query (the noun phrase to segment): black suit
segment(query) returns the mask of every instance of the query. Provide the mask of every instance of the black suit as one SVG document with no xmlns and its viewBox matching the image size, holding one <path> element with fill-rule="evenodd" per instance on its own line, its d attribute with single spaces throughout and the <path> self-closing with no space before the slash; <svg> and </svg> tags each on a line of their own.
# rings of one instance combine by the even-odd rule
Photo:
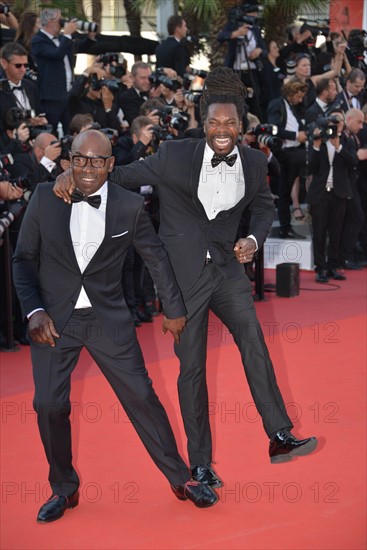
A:
<svg viewBox="0 0 367 550">
<path fill-rule="evenodd" d="M 119 105 L 124 113 L 124 117 L 130 125 L 134 119 L 140 115 L 140 108 L 145 100 L 133 87 L 129 89 L 124 91 L 119 97 Z M 149 97 L 149 92 L 147 92 L 146 96 Z"/>
<path fill-rule="evenodd" d="M 2 83 L 0 91 L 0 128 L 3 132 L 4 122 L 4 115 L 12 108 L 16 107 L 21 108 L 19 104 L 15 95 L 11 89 L 7 80 Z M 29 100 L 30 106 L 35 112 L 37 114 L 41 113 L 41 107 L 39 93 L 38 89 L 36 84 L 31 81 L 27 79 L 23 79 L 21 83 L 24 89 L 24 91 Z"/>
<path fill-rule="evenodd" d="M 318 272 L 328 269 L 333 270 L 337 268 L 339 259 L 341 238 L 348 199 L 352 199 L 353 193 L 351 181 L 351 174 L 358 161 L 356 154 L 350 142 L 345 141 L 340 152 L 335 152 L 333 163 L 333 188 L 327 192 L 327 181 L 330 169 L 328 153 L 326 144 L 322 143 L 319 151 L 312 149 L 309 167 L 312 180 L 308 192 L 307 199 L 311 209 L 312 220 L 314 263 Z M 327 254 L 325 252 L 327 235 L 328 239 Z"/>
<path fill-rule="evenodd" d="M 184 45 L 173 36 L 170 36 L 160 44 L 159 44 L 156 50 L 156 68 L 164 67 L 171 68 L 175 70 L 179 76 L 183 77 L 186 68 L 189 64 L 189 57 L 185 49 Z"/>
<path fill-rule="evenodd" d="M 325 113 L 317 101 L 316 100 L 306 109 L 305 116 L 306 124 L 309 124 L 316 121 L 318 117 L 322 116 L 326 116 Z"/>
<path fill-rule="evenodd" d="M 187 435 L 190 464 L 206 464 L 212 461 L 211 439 L 208 412 L 208 398 L 205 373 L 208 314 L 209 308 L 228 326 L 240 350 L 252 394 L 268 435 L 286 426 L 292 427 L 276 382 L 274 372 L 252 302 L 251 286 L 242 266 L 236 261 L 233 249 L 240 220 L 243 212 L 248 209 L 252 212 L 249 233 L 256 237 L 260 248 L 266 239 L 274 217 L 273 201 L 266 181 L 267 161 L 263 153 L 245 147 L 241 148 L 241 157 L 245 178 L 245 196 L 229 210 L 219 212 L 215 219 L 209 220 L 198 197 L 198 186 L 206 140 L 186 140 L 164 142 L 159 148 L 158 153 L 124 167 L 117 167 L 112 174 L 114 181 L 128 187 L 135 187 L 143 183 L 157 186 L 160 205 L 160 222 L 159 235 L 168 254 L 183 295 L 188 315 L 188 323 L 175 350 L 180 362 L 179 391 L 181 410 Z M 206 265 L 207 249 L 213 263 Z"/>
<path fill-rule="evenodd" d="M 339 104 L 341 101 L 341 108 L 344 112 L 345 113 L 349 110 L 353 108 L 352 99 L 349 95 L 346 89 L 344 89 L 337 95 L 334 101 L 335 104 Z M 361 93 L 356 96 L 359 101 L 360 105 L 361 109 L 362 108 L 366 101 L 365 93 L 363 90 Z"/>
<path fill-rule="evenodd" d="M 44 308 L 54 322 L 60 336 L 55 348 L 42 344 L 31 343 L 35 385 L 34 407 L 37 412 L 40 432 L 50 466 L 49 479 L 54 493 L 68 496 L 78 488 L 79 479 L 72 465 L 70 422 L 70 377 L 83 346 L 87 348 L 112 386 L 153 460 L 173 485 L 184 483 L 190 478 L 187 468 L 178 454 L 175 441 L 165 412 L 152 387 L 136 337 L 134 325 L 124 299 L 121 283 L 121 271 L 128 247 L 132 243 L 144 258 L 159 289 L 165 313 L 170 319 L 185 315 L 185 308 L 167 256 L 144 211 L 142 198 L 110 183 L 108 187 L 105 233 L 104 239 L 82 274 L 74 252 L 69 226 L 72 207 L 59 200 L 52 192 L 53 184 L 47 183 L 37 187 L 26 212 L 13 262 L 14 280 L 24 315 L 38 308 Z M 74 309 L 82 284 L 92 305 L 90 309 Z"/>
</svg>

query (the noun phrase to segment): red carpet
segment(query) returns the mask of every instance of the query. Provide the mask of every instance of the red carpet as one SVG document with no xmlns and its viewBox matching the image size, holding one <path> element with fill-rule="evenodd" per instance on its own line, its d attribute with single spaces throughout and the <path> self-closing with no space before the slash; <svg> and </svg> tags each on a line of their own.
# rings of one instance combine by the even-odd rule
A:
<svg viewBox="0 0 367 550">
<path fill-rule="evenodd" d="M 192 503 L 177 501 L 165 479 L 150 460 L 107 383 L 87 353 L 83 354 L 74 375 L 72 396 L 73 406 L 72 424 L 75 462 L 82 481 L 80 505 L 58 521 L 47 525 L 38 525 L 35 520 L 38 509 L 48 496 L 47 468 L 32 407 L 32 379 L 28 347 L 17 353 L 1 353 L 2 410 L 1 433 L 1 484 L 2 488 L 1 549 L 278 549 L 313 549 L 354 550 L 366 548 L 365 466 L 366 448 L 365 368 L 366 360 L 366 275 L 366 271 L 351 273 L 335 292 L 313 283 L 313 273 L 301 272 L 301 286 L 318 290 L 302 290 L 298 298 L 285 299 L 266 293 L 267 301 L 256 306 L 276 369 L 277 377 L 295 427 L 294 434 L 302 436 L 316 435 L 320 442 L 316 453 L 279 465 L 271 465 L 268 456 L 268 442 L 252 402 L 238 354 L 231 337 L 215 317 L 211 317 L 208 359 L 208 378 L 216 468 L 226 485 L 219 492 L 222 501 L 212 508 L 200 511 Z M 186 458 L 185 441 L 178 405 L 176 386 L 178 365 L 172 351 L 171 336 L 160 334 L 160 317 L 138 330 L 150 375 L 171 420 L 181 451 Z M 274 282 L 275 272 L 266 272 L 266 283 Z"/>
</svg>

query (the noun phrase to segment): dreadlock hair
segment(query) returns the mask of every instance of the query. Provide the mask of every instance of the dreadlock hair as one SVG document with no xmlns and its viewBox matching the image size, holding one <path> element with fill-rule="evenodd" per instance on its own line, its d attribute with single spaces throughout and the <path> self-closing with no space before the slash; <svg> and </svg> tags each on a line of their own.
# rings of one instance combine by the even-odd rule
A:
<svg viewBox="0 0 367 550">
<path fill-rule="evenodd" d="M 229 68 L 223 67 L 217 67 L 209 73 L 205 80 L 203 88 L 203 92 L 200 103 L 201 116 L 203 121 L 207 118 L 208 111 L 210 104 L 219 103 L 234 104 L 236 108 L 239 119 L 242 120 L 244 112 L 245 101 L 246 93 L 245 88 L 238 74 Z"/>
</svg>

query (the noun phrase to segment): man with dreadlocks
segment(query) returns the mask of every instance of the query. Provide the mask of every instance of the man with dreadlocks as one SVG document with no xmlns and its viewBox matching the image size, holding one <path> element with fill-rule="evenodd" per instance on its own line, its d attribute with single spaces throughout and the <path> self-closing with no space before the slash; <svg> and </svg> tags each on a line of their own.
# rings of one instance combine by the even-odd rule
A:
<svg viewBox="0 0 367 550">
<path fill-rule="evenodd" d="M 168 254 L 181 290 L 187 311 L 187 324 L 175 346 L 175 352 L 180 361 L 180 372 L 178 386 L 181 411 L 188 440 L 188 451 L 192 477 L 213 487 L 222 487 L 222 482 L 212 467 L 212 445 L 208 409 L 208 396 L 206 380 L 206 353 L 209 309 L 213 311 L 229 329 L 239 349 L 252 396 L 270 441 L 269 455 L 272 463 L 289 461 L 295 456 L 306 455 L 316 448 L 317 438 L 297 439 L 291 433 L 292 423 L 287 414 L 253 304 L 251 286 L 241 265 L 252 260 L 257 249 L 263 245 L 274 219 L 273 200 L 266 180 L 267 160 L 262 152 L 237 145 L 242 128 L 242 118 L 244 106 L 244 88 L 237 74 L 227 68 L 216 68 L 206 78 L 201 103 L 201 110 L 206 139 L 189 139 L 162 142 L 157 153 L 127 166 L 116 167 L 112 175 L 112 181 L 129 188 L 139 187 L 142 183 L 157 186 L 160 204 L 160 237 Z M 69 203 L 73 182 L 65 176 L 56 183 L 55 193 Z M 235 240 L 241 216 L 246 209 L 251 212 L 249 236 Z"/>
</svg>

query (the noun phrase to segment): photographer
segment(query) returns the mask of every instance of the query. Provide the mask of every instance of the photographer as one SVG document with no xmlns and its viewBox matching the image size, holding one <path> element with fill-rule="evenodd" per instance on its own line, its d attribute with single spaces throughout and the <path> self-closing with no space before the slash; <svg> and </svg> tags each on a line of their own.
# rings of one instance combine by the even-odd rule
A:
<svg viewBox="0 0 367 550">
<path fill-rule="evenodd" d="M 35 138 L 31 153 L 22 153 L 14 157 L 14 164 L 8 169 L 13 178 L 19 177 L 28 178 L 32 192 L 37 184 L 46 181 L 53 181 L 59 173 L 63 171 L 58 163 L 59 158 L 61 154 L 60 142 L 56 141 L 54 134 L 42 133 Z"/>
<path fill-rule="evenodd" d="M 0 136 L 0 152 L 4 154 L 10 154 L 14 156 L 20 153 L 26 152 L 30 150 L 29 138 L 30 136 L 30 130 L 26 122 L 19 122 L 14 119 L 12 108 L 5 114 L 2 125 L 5 131 Z"/>
<path fill-rule="evenodd" d="M 76 79 L 71 90 L 69 100 L 69 114 L 71 118 L 77 114 L 83 114 L 90 113 L 93 117 L 95 122 L 98 122 L 102 128 L 110 127 L 108 128 L 120 129 L 120 124 L 117 115 L 119 108 L 117 103 L 115 102 L 114 95 L 111 89 L 117 92 L 118 88 L 118 84 L 116 80 L 111 80 L 106 78 L 106 71 L 96 65 L 92 65 L 86 69 L 82 75 Z"/>
<path fill-rule="evenodd" d="M 200 97 L 188 92 L 186 94 L 179 79 L 176 80 L 165 77 L 164 83 L 160 84 L 161 97 L 167 106 L 177 107 L 182 112 L 186 112 L 189 116 L 189 120 L 188 129 L 198 128 L 198 122 L 197 118 L 199 109 L 198 103 L 195 103 L 196 98 Z M 175 86 L 174 83 L 178 83 L 180 87 Z"/>
<path fill-rule="evenodd" d="M 10 109 L 16 107 L 25 110 L 32 110 L 36 113 L 41 113 L 41 108 L 40 99 L 37 85 L 28 79 L 24 79 L 28 65 L 28 58 L 27 51 L 19 44 L 15 42 L 10 42 L 3 47 L 0 52 L 0 63 L 5 76 L 0 82 L 0 123 L 1 125 L 5 114 Z M 47 120 L 42 113 L 34 116 L 30 122 L 35 126 L 47 124 Z"/>
<path fill-rule="evenodd" d="M 271 100 L 278 98 L 281 94 L 281 90 L 285 76 L 285 75 L 277 64 L 277 60 L 279 59 L 279 46 L 275 40 L 270 40 L 267 46 L 268 48 L 268 53 L 267 58 L 263 60 L 263 68 L 259 73 L 259 80 L 261 88 L 261 106 L 263 115 L 263 119 L 265 119 L 266 111 L 268 105 Z"/>
<path fill-rule="evenodd" d="M 38 68 L 38 81 L 43 109 L 50 123 L 56 132 L 58 122 L 62 122 L 64 133 L 68 132 L 69 119 L 68 106 L 68 93 L 72 86 L 74 62 L 74 53 L 82 49 L 88 49 L 95 41 L 95 32 L 89 32 L 85 38 L 74 44 L 71 36 L 78 29 L 78 22 L 74 20 L 65 23 L 61 18 L 61 11 L 57 9 L 47 8 L 41 11 L 40 18 L 41 29 L 33 36 L 31 50 Z M 63 34 L 60 34 L 64 23 Z"/>
<path fill-rule="evenodd" d="M 339 113 L 332 113 L 330 118 L 317 119 L 313 135 L 313 147 L 311 151 L 309 168 L 312 179 L 307 196 L 307 200 L 311 210 L 312 222 L 314 259 L 317 283 L 327 283 L 330 278 L 337 280 L 346 280 L 345 276 L 336 271 L 339 261 L 340 245 L 347 205 L 353 196 L 351 174 L 358 161 L 353 145 L 350 140 L 341 140 L 344 124 L 343 116 Z"/>
<path fill-rule="evenodd" d="M 267 122 L 278 127 L 277 137 L 283 139 L 283 148 L 275 154 L 281 166 L 282 175 L 279 182 L 277 207 L 280 225 L 279 237 L 287 239 L 304 239 L 305 237 L 295 232 L 291 226 L 290 203 L 292 198 L 293 212 L 295 219 L 300 219 L 304 218 L 299 202 L 300 177 L 306 168 L 306 153 L 305 144 L 307 140 L 306 127 L 299 108 L 307 91 L 307 84 L 295 77 L 282 87 L 282 97 L 272 100 L 268 106 L 267 117 Z"/>
<path fill-rule="evenodd" d="M 316 92 L 317 96 L 315 101 L 307 108 L 305 114 L 306 124 L 310 123 L 315 122 L 318 117 L 326 114 L 332 106 L 336 98 L 337 94 L 337 88 L 335 80 L 331 79 L 323 78 L 316 83 Z"/>
<path fill-rule="evenodd" d="M 18 22 L 16 18 L 8 5 L 1 3 L 0 4 L 0 46 L 1 48 L 3 44 L 2 35 L 2 25 L 4 25 L 10 29 L 14 29 L 16 31 L 18 28 Z"/>
<path fill-rule="evenodd" d="M 261 29 L 256 25 L 259 7 L 255 1 L 251 3 L 243 3 L 238 8 L 234 8 L 230 10 L 227 24 L 217 37 L 219 43 L 228 42 L 228 49 L 224 65 L 233 69 L 240 74 L 241 79 L 247 88 L 251 88 L 253 92 L 252 98 L 248 97 L 247 100 L 251 112 L 261 118 L 257 98 L 261 103 L 261 93 L 258 76 L 258 70 L 262 70 L 262 60 L 265 59 L 268 53 L 265 43 L 261 35 Z"/>
<path fill-rule="evenodd" d="M 115 157 L 115 165 L 125 165 L 129 164 L 135 160 L 146 157 L 148 148 L 152 147 L 153 133 L 153 125 L 151 119 L 146 116 L 139 116 L 134 119 L 130 129 L 130 133 L 119 137 L 113 149 L 113 154 Z"/>
<path fill-rule="evenodd" d="M 362 108 L 367 99 L 365 87 L 366 81 L 366 76 L 362 70 L 358 68 L 354 68 L 347 77 L 345 87 L 336 97 L 336 101 L 341 103 L 341 107 L 345 114 L 351 108 L 359 109 Z"/>
</svg>

